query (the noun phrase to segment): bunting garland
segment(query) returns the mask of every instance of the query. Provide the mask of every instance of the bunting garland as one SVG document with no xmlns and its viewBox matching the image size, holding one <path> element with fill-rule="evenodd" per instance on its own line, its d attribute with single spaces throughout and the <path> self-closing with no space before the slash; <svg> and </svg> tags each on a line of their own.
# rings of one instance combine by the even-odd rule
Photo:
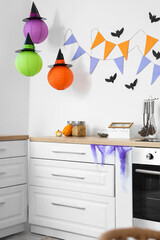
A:
<svg viewBox="0 0 160 240">
<path fill-rule="evenodd" d="M 94 70 L 99 61 L 99 59 L 94 57 L 90 56 L 90 72 L 91 74 Z"/>
<path fill-rule="evenodd" d="M 105 41 L 105 39 L 101 34 L 99 31 L 98 32 L 94 41 L 91 47 L 91 50 L 95 47 L 99 45 L 101 43 Z"/>
<path fill-rule="evenodd" d="M 159 40 L 148 35 L 146 37 L 146 44 L 144 54 L 145 56 L 155 44 L 155 43 Z"/>
<path fill-rule="evenodd" d="M 154 64 L 151 60 L 146 57 L 147 54 L 155 44 L 159 41 L 158 39 L 148 35 L 142 30 L 139 30 L 137 33 L 128 40 L 118 44 L 116 44 L 112 42 L 106 40 L 98 30 L 95 38 L 92 44 L 90 49 L 92 50 L 96 47 L 102 43 L 106 43 L 104 45 L 104 55 L 103 59 L 94 57 L 87 53 L 78 43 L 78 42 L 72 32 L 71 36 L 64 42 L 64 46 L 70 45 L 75 43 L 79 45 L 71 61 L 75 60 L 81 56 L 86 53 L 90 58 L 90 74 L 92 74 L 98 64 L 100 60 L 113 60 L 121 73 L 122 75 L 124 72 L 124 59 L 127 60 L 129 52 L 133 50 L 136 47 L 137 47 L 141 54 L 143 55 L 137 71 L 136 74 L 139 74 L 146 67 L 151 63 L 153 63 L 153 70 L 151 84 L 152 85 L 160 75 L 160 65 Z M 138 46 L 135 46 L 135 47 L 130 50 L 129 49 L 129 43 L 132 38 L 140 31 L 142 31 L 146 36 L 146 40 L 144 53 L 141 52 Z M 108 55 L 113 51 L 116 46 L 117 45 L 120 50 L 122 54 L 122 56 L 112 59 L 108 59 Z"/>
<path fill-rule="evenodd" d="M 154 64 L 152 77 L 151 84 L 152 85 L 160 75 L 160 66 L 156 64 Z"/>
<path fill-rule="evenodd" d="M 72 44 L 77 42 L 77 41 L 74 36 L 73 33 L 64 44 L 65 45 L 67 45 Z"/>
<path fill-rule="evenodd" d="M 136 74 L 140 73 L 147 65 L 151 62 L 147 57 L 143 56 L 140 63 L 139 67 Z"/>
<path fill-rule="evenodd" d="M 119 57 L 115 59 L 114 60 L 114 61 L 116 64 L 121 73 L 123 74 L 123 69 L 124 61 L 124 57 L 122 56 L 120 57 Z"/>
<path fill-rule="evenodd" d="M 106 40 L 99 31 L 98 31 L 96 36 L 91 47 L 91 51 L 93 49 L 103 42 L 105 42 L 104 54 L 104 58 L 103 59 L 98 59 L 100 58 L 93 57 L 88 54 L 90 57 L 90 74 L 93 73 L 93 72 L 97 65 L 99 61 L 100 60 L 105 60 L 114 48 L 115 48 L 116 44 Z M 127 61 L 128 53 L 129 40 L 122 43 L 118 44 L 118 46 L 121 51 L 123 55 L 121 57 L 113 59 L 106 59 L 108 60 L 114 60 L 118 68 L 123 75 L 123 73 L 124 57 Z M 78 47 L 75 54 L 72 59 L 72 61 L 75 60 L 81 56 L 86 52 L 78 43 L 75 37 L 72 32 L 69 38 L 65 41 L 64 46 L 76 43 L 78 44 Z"/>
<path fill-rule="evenodd" d="M 128 54 L 129 40 L 124 42 L 123 42 L 119 44 L 118 45 L 125 59 L 127 60 Z"/>
<path fill-rule="evenodd" d="M 104 61 L 110 53 L 116 45 L 116 44 L 113 43 L 108 41 L 105 41 L 105 45 L 104 56 Z"/>
<path fill-rule="evenodd" d="M 73 58 L 71 59 L 74 60 L 78 58 L 86 52 L 79 46 Z"/>
</svg>

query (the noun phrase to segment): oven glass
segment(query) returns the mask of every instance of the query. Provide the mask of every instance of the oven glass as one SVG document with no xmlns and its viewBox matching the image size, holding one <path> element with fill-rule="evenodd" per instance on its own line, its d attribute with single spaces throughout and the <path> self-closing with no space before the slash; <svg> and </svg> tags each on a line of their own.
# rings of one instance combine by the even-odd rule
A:
<svg viewBox="0 0 160 240">
<path fill-rule="evenodd" d="M 133 217 L 136 218 L 143 219 L 160 222 L 160 166 L 150 165 L 133 164 Z"/>
</svg>

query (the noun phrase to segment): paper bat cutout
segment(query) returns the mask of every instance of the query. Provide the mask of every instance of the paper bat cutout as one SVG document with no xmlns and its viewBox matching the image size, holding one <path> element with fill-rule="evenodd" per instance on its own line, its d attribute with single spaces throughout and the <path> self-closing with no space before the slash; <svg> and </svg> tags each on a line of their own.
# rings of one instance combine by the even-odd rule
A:
<svg viewBox="0 0 160 240">
<path fill-rule="evenodd" d="M 160 17 L 155 16 L 157 15 L 152 15 L 150 11 L 149 13 L 149 17 L 151 21 L 151 23 L 156 22 L 160 20 Z"/>
<path fill-rule="evenodd" d="M 120 29 L 122 30 L 118 30 L 114 33 L 115 32 L 111 32 L 111 35 L 115 37 L 118 37 L 119 38 L 123 32 L 124 30 L 124 28 Z"/>
<path fill-rule="evenodd" d="M 134 82 L 129 84 L 130 85 L 125 84 L 125 86 L 126 88 L 134 90 L 135 85 L 136 86 L 138 79 L 134 79 L 136 80 Z"/>
<path fill-rule="evenodd" d="M 109 79 L 105 79 L 105 81 L 114 83 L 115 80 L 117 76 L 117 73 L 113 74 L 115 75 L 109 77 Z"/>
<path fill-rule="evenodd" d="M 152 50 L 153 55 L 156 59 L 157 61 L 160 57 L 160 52 L 159 51 L 157 52 L 154 51 L 156 50 Z"/>
</svg>

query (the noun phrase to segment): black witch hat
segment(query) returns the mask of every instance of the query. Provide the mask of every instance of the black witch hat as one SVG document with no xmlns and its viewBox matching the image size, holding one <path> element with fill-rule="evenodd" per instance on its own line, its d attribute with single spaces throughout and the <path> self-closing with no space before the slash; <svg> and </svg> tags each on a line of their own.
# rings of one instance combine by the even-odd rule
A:
<svg viewBox="0 0 160 240">
<path fill-rule="evenodd" d="M 36 7 L 35 3 L 33 1 L 30 14 L 31 15 L 27 18 L 23 19 L 24 22 L 26 22 L 32 19 L 39 19 L 46 20 L 46 18 L 41 17 L 39 13 L 37 8 Z"/>
<path fill-rule="evenodd" d="M 35 51 L 35 47 L 33 42 L 28 32 L 23 48 L 23 49 L 18 50 L 14 51 L 18 53 L 25 51 L 29 51 L 36 52 L 38 51 Z"/>
<path fill-rule="evenodd" d="M 70 64 L 66 64 L 64 60 L 64 57 L 61 51 L 61 49 L 59 49 L 59 50 L 56 61 L 54 65 L 50 65 L 47 67 L 51 68 L 57 66 L 65 66 L 70 68 L 71 67 L 73 66 Z"/>
</svg>

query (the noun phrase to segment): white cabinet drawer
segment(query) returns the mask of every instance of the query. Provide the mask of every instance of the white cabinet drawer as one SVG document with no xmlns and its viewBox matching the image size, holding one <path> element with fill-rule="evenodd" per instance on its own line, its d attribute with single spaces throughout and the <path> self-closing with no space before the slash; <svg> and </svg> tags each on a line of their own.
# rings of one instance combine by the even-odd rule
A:
<svg viewBox="0 0 160 240">
<path fill-rule="evenodd" d="M 18 186 L 0 189 L 0 229 L 6 228 L 11 226 L 18 225 L 18 224 L 26 222 L 27 218 L 27 186 L 25 185 L 20 185 Z"/>
<path fill-rule="evenodd" d="M 90 145 L 84 144 L 78 144 L 60 143 L 56 143 L 36 142 L 31 142 L 30 146 L 31 150 L 31 158 L 41 158 L 68 161 L 74 161 L 87 162 L 94 163 L 94 160 Z M 105 164 L 114 164 L 114 153 L 112 154 L 107 156 L 105 160 Z M 101 154 L 98 150 L 97 153 L 98 163 L 101 163 Z"/>
<path fill-rule="evenodd" d="M 115 198 L 103 197 L 75 192 L 53 189 L 44 188 L 36 187 L 30 187 L 29 196 L 30 207 L 29 212 L 29 221 L 31 224 L 72 232 L 95 237 L 99 237 L 103 232 L 109 229 L 115 228 Z"/>
<path fill-rule="evenodd" d="M 75 191 L 108 196 L 114 196 L 114 165 L 105 165 L 101 166 L 100 164 L 80 163 L 76 162 L 65 162 L 52 160 L 38 159 L 32 159 L 31 157 L 29 164 L 29 183 L 32 185 L 47 187 L 72 190 Z"/>
<path fill-rule="evenodd" d="M 28 149 L 27 145 L 27 141 L 25 140 L 23 141 L 0 141 L 0 158 L 16 157 L 21 156 L 27 156 Z"/>
<path fill-rule="evenodd" d="M 27 182 L 27 158 L 25 157 L 19 157 L 17 158 L 10 158 L 0 159 L 0 188 L 4 187 L 11 186 L 19 184 L 23 184 Z"/>
</svg>

